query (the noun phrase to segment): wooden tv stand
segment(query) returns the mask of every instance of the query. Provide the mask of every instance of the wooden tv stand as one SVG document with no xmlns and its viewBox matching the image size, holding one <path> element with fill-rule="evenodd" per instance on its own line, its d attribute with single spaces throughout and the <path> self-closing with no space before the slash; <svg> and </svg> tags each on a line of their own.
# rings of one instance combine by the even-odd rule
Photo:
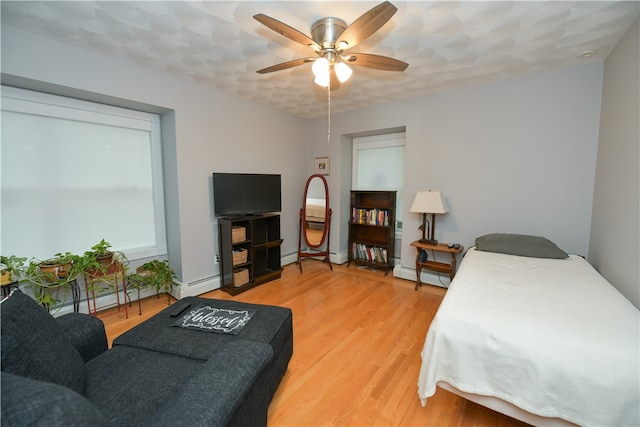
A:
<svg viewBox="0 0 640 427">
<path fill-rule="evenodd" d="M 280 214 L 257 215 L 233 217 L 223 217 L 218 219 L 219 229 L 221 289 L 233 295 L 243 292 L 261 284 L 281 277 L 282 270 L 281 263 L 281 245 L 283 241 L 280 236 Z M 240 240 L 234 237 L 234 228 L 236 237 L 242 233 L 240 227 L 244 228 L 244 237 Z M 234 254 L 242 254 L 243 260 L 234 259 Z"/>
</svg>

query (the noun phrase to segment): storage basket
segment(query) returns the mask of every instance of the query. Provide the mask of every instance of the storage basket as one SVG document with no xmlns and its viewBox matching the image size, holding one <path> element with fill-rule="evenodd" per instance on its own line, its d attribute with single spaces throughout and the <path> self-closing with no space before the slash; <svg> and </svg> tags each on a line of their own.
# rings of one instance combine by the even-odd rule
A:
<svg viewBox="0 0 640 427">
<path fill-rule="evenodd" d="M 232 229 L 232 243 L 236 243 L 245 241 L 246 239 L 246 228 L 242 226 L 233 226 Z"/>
<path fill-rule="evenodd" d="M 234 250 L 233 251 L 233 266 L 237 265 L 242 264 L 247 262 L 248 256 L 248 250 L 244 249 L 236 249 Z"/>
<path fill-rule="evenodd" d="M 238 270 L 233 273 L 234 283 L 234 287 L 239 287 L 249 283 L 249 274 L 248 269 L 244 268 L 239 270 Z"/>
</svg>

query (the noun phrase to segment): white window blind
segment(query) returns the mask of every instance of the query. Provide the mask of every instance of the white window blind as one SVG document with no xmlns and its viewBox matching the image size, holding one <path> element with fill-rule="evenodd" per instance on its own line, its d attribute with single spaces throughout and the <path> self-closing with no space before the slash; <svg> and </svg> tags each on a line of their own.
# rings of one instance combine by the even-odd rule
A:
<svg viewBox="0 0 640 427">
<path fill-rule="evenodd" d="M 82 253 L 103 238 L 113 244 L 113 249 L 123 251 L 130 260 L 166 254 L 166 245 L 162 175 L 160 121 L 157 115 L 3 86 L 1 117 L 1 158 L 0 241 L 2 254 L 46 259 L 59 252 Z"/>
</svg>

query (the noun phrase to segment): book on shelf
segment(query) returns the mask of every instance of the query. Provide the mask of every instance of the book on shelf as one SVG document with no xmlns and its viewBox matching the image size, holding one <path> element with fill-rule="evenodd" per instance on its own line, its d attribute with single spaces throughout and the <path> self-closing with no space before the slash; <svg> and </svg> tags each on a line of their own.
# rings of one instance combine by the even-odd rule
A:
<svg viewBox="0 0 640 427">
<path fill-rule="evenodd" d="M 368 209 L 353 207 L 352 210 L 352 223 L 357 224 L 361 224 L 383 226 L 389 226 L 389 211 L 386 209 Z"/>
<path fill-rule="evenodd" d="M 386 248 L 354 242 L 352 245 L 352 258 L 355 260 L 361 260 L 373 262 L 388 264 L 388 252 Z"/>
</svg>

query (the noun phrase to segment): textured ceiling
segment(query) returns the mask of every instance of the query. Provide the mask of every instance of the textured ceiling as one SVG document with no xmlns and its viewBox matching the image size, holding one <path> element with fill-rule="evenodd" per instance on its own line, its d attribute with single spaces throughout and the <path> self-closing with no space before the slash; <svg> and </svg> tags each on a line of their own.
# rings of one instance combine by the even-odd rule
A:
<svg viewBox="0 0 640 427">
<path fill-rule="evenodd" d="M 113 1 L 39 2 L 2 0 L 2 25 L 9 25 L 67 43 L 128 60 L 147 67 L 178 75 L 304 117 L 318 117 L 326 114 L 326 90 L 314 84 L 310 64 L 265 75 L 257 75 L 256 70 L 285 61 L 314 55 L 312 51 L 287 39 L 263 26 L 251 17 L 256 14 L 264 13 L 310 36 L 310 25 L 321 17 L 338 16 L 348 24 L 380 2 L 283 1 L 214 1 L 192 2 Z M 560 2 L 492 1 L 391 1 L 399 10 L 378 32 L 351 50 L 394 57 L 410 64 L 408 69 L 401 73 L 380 71 L 353 66 L 354 73 L 350 80 L 331 94 L 333 112 L 346 111 L 548 69 L 572 65 L 605 58 L 638 16 L 639 2 L 589 1 Z M 580 58 L 580 53 L 593 50 L 598 52 L 589 58 Z"/>
</svg>

